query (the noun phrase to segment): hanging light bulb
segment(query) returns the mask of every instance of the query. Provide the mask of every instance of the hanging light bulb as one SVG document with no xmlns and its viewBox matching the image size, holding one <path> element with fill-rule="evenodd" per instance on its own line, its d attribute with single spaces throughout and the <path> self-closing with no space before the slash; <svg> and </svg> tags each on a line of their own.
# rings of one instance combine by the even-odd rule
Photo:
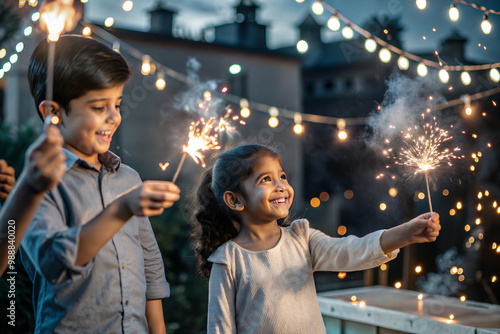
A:
<svg viewBox="0 0 500 334">
<path fill-rule="evenodd" d="M 441 82 L 444 83 L 448 83 L 449 79 L 449 74 L 445 69 L 441 69 L 438 74 Z"/>
<path fill-rule="evenodd" d="M 304 40 L 299 40 L 296 45 L 297 51 L 302 54 L 306 53 L 308 49 L 308 43 Z"/>
<path fill-rule="evenodd" d="M 495 82 L 499 82 L 500 80 L 500 75 L 499 71 L 495 68 L 492 68 L 490 71 L 490 78 Z"/>
<path fill-rule="evenodd" d="M 86 36 L 90 36 L 92 32 L 90 27 L 86 26 L 87 27 L 84 27 L 82 31 L 82 35 Z"/>
<path fill-rule="evenodd" d="M 132 10 L 133 6 L 133 2 L 134 1 L 128 0 L 124 2 L 123 1 L 122 8 L 123 10 L 127 12 L 131 10 Z"/>
<path fill-rule="evenodd" d="M 343 28 L 341 34 L 342 32 L 342 36 L 347 39 L 352 39 L 354 35 L 354 31 L 353 30 L 350 26 L 347 26 Z"/>
<path fill-rule="evenodd" d="M 375 50 L 376 52 L 377 44 L 374 39 L 366 39 L 365 44 L 365 48 L 368 52 L 373 53 Z"/>
<path fill-rule="evenodd" d="M 427 6 L 426 0 L 416 0 L 416 5 L 418 9 L 422 10 L 426 8 L 426 4 Z"/>
<path fill-rule="evenodd" d="M 155 84 L 156 88 L 161 91 L 162 90 L 166 87 L 166 82 L 164 78 L 164 74 L 161 72 L 159 72 L 158 75 L 158 77 Z"/>
<path fill-rule="evenodd" d="M 330 30 L 334 31 L 338 31 L 340 28 L 340 22 L 337 16 L 334 15 L 328 20 L 327 25 Z"/>
<path fill-rule="evenodd" d="M 471 78 L 470 74 L 466 71 L 465 71 L 461 73 L 461 80 L 464 85 L 469 85 L 471 82 Z"/>
<path fill-rule="evenodd" d="M 379 52 L 379 56 L 380 60 L 384 63 L 386 63 L 390 62 L 391 58 L 391 52 L 386 48 L 382 48 Z"/>
<path fill-rule="evenodd" d="M 402 70 L 408 70 L 409 66 L 409 61 L 406 57 L 402 56 L 401 55 L 398 59 L 398 67 Z"/>
<path fill-rule="evenodd" d="M 295 125 L 294 125 L 293 129 L 296 134 L 301 134 L 303 131 L 303 126 L 301 125 L 302 119 L 302 117 L 300 113 L 295 113 L 294 116 L 294 121 Z"/>
<path fill-rule="evenodd" d="M 459 18 L 459 12 L 454 2 L 450 7 L 449 14 L 450 19 L 454 22 L 456 22 Z"/>
<path fill-rule="evenodd" d="M 150 57 L 151 56 L 145 55 L 142 57 L 142 61 L 141 72 L 143 75 L 147 75 L 150 74 L 151 70 Z"/>
<path fill-rule="evenodd" d="M 18 42 L 15 47 L 16 52 L 20 53 L 21 52 L 23 51 L 24 47 L 24 43 L 22 42 Z"/>
<path fill-rule="evenodd" d="M 112 45 L 112 48 L 114 51 L 119 53 L 120 51 L 120 42 L 118 41 L 114 41 Z"/>
<path fill-rule="evenodd" d="M 322 15 L 324 10 L 323 6 L 321 2 L 322 1 L 315 1 L 312 6 L 312 10 L 314 14 L 318 15 Z"/>
<path fill-rule="evenodd" d="M 273 117 L 273 116 L 269 118 L 268 123 L 270 127 L 274 128 L 278 126 L 279 125 L 279 121 L 277 117 Z"/>
<path fill-rule="evenodd" d="M 348 135 L 346 130 L 345 129 L 346 125 L 346 121 L 343 119 L 339 119 L 337 120 L 338 134 L 338 138 L 343 141 L 347 139 Z"/>
<path fill-rule="evenodd" d="M 471 115 L 473 110 L 472 111 L 471 104 L 471 99 L 470 95 L 466 94 L 460 97 L 463 102 L 465 107 L 464 110 L 465 114 L 468 116 L 470 116 Z M 458 206 L 457 207 L 458 209 Z"/>
<path fill-rule="evenodd" d="M 113 26 L 114 22 L 114 18 L 113 17 L 109 17 L 105 19 L 104 24 L 106 27 L 110 27 Z"/>
<path fill-rule="evenodd" d="M 419 63 L 419 65 L 417 67 L 417 73 L 420 77 L 424 77 L 426 76 L 428 72 L 427 67 L 424 63 Z"/>
<path fill-rule="evenodd" d="M 490 34 L 492 27 L 492 26 L 488 19 L 488 14 L 485 13 L 483 17 L 483 20 L 481 24 L 481 27 L 484 34 Z"/>
</svg>

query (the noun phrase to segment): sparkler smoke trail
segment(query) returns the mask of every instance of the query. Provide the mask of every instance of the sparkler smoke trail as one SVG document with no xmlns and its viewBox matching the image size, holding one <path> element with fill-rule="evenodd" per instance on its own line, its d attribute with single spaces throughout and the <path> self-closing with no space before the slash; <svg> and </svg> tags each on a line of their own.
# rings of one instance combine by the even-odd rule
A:
<svg viewBox="0 0 500 334">
<path fill-rule="evenodd" d="M 453 146 L 452 135 L 453 126 L 449 121 L 438 119 L 442 116 L 431 110 L 434 105 L 443 101 L 443 98 L 435 94 L 437 90 L 432 82 L 421 79 L 414 80 L 400 76 L 394 76 L 388 83 L 388 89 L 383 103 L 379 112 L 371 116 L 369 123 L 373 130 L 374 135 L 369 143 L 371 147 L 381 152 L 388 160 L 385 167 L 388 169 L 395 165 L 400 168 L 400 172 L 407 180 L 424 173 L 430 209 L 432 213 L 429 183 L 429 176 L 435 174 L 435 169 L 444 166 L 453 166 L 452 160 L 462 158 L 459 147 Z M 380 173 L 377 178 L 385 177 L 385 173 Z"/>
</svg>

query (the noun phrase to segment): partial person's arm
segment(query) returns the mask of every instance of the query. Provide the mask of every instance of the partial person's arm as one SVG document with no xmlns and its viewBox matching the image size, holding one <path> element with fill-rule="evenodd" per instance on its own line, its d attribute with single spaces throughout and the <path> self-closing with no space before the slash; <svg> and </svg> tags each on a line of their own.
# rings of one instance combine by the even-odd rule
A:
<svg viewBox="0 0 500 334">
<path fill-rule="evenodd" d="M 167 334 L 166 330 L 161 299 L 155 299 L 151 300 L 146 300 L 146 317 L 150 334 Z"/>
<path fill-rule="evenodd" d="M 14 168 L 10 167 L 4 159 L 0 159 L 0 204 L 3 204 L 9 195 L 13 188 L 15 183 L 15 172 Z"/>
<path fill-rule="evenodd" d="M 211 270 L 209 284 L 209 300 L 208 309 L 207 330 L 207 334 L 217 334 L 221 333 L 228 334 L 237 334 L 236 325 L 235 296 L 236 293 L 234 285 L 234 280 L 231 275 L 229 266 L 222 264 L 214 263 Z"/>
<path fill-rule="evenodd" d="M 56 127 L 51 125 L 46 128 L 42 134 L 27 150 L 25 165 L 20 177 L 6 201 L 0 212 L 0 274 L 3 273 L 10 261 L 13 261 L 20 244 L 44 196 L 44 192 L 55 186 L 65 171 L 65 157 L 62 151 L 63 139 L 59 131 Z"/>
<path fill-rule="evenodd" d="M 408 222 L 384 231 L 380 239 L 380 244 L 384 253 L 389 253 L 396 249 L 404 247 L 414 243 L 423 243 L 435 241 L 441 228 L 439 220 L 439 214 L 435 213 L 426 213 L 412 219 Z"/>
</svg>

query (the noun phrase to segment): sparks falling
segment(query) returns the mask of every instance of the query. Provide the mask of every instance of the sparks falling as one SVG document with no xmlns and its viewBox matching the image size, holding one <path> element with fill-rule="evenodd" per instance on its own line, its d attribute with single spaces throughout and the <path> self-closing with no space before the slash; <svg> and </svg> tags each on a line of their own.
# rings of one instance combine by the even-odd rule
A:
<svg viewBox="0 0 500 334">
<path fill-rule="evenodd" d="M 453 166 L 452 159 L 460 159 L 464 157 L 457 155 L 460 150 L 459 147 L 450 148 L 449 141 L 453 138 L 448 131 L 439 127 L 435 115 L 430 122 L 425 122 L 425 114 L 422 114 L 422 119 L 424 123 L 421 127 L 415 126 L 407 128 L 406 131 L 401 131 L 400 141 L 397 145 L 399 149 L 390 148 L 383 150 L 383 154 L 388 158 L 392 160 L 394 164 L 410 169 L 412 172 L 409 176 L 415 176 L 420 173 L 425 173 L 426 183 L 430 209 L 432 213 L 432 206 L 429 187 L 428 173 L 443 165 Z M 386 139 L 385 144 L 391 145 L 390 139 Z M 388 164 L 386 168 L 391 167 Z"/>
</svg>

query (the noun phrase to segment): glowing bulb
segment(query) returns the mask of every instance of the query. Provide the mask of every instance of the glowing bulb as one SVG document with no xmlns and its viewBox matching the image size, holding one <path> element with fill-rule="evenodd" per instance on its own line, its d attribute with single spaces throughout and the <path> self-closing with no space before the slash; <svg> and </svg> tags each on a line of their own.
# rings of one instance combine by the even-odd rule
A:
<svg viewBox="0 0 500 334">
<path fill-rule="evenodd" d="M 457 9 L 455 4 L 452 4 L 449 11 L 449 16 L 452 21 L 455 22 L 459 19 L 459 13 L 458 9 Z"/>
<path fill-rule="evenodd" d="M 417 296 L 418 300 L 422 300 L 423 298 L 423 293 L 422 295 L 421 293 Z"/>
<path fill-rule="evenodd" d="M 240 73 L 242 68 L 241 69 L 241 65 L 237 64 L 234 64 L 229 67 L 229 72 L 234 75 Z"/>
<path fill-rule="evenodd" d="M 343 28 L 341 33 L 344 38 L 348 39 L 352 39 L 354 35 L 354 31 L 353 30 L 350 26 L 347 26 Z"/>
<path fill-rule="evenodd" d="M 18 60 L 18 55 L 16 54 L 12 54 L 9 59 L 10 63 L 13 64 L 17 62 Z"/>
<path fill-rule="evenodd" d="M 143 63 L 142 64 L 141 68 L 141 72 L 143 75 L 147 75 L 150 74 L 151 70 L 150 58 L 148 55 L 144 55 L 142 58 Z"/>
<path fill-rule="evenodd" d="M 2 67 L 2 68 L 4 72 L 5 73 L 9 71 L 10 71 L 11 67 L 11 63 L 9 62 L 5 63 Z"/>
<path fill-rule="evenodd" d="M 33 30 L 34 29 L 30 26 L 29 26 L 25 28 L 23 32 L 25 36 L 27 36 L 31 35 L 31 34 Z"/>
<path fill-rule="evenodd" d="M 23 51 L 24 47 L 24 43 L 22 42 L 18 42 L 20 43 L 17 43 L 15 47 L 16 51 L 16 52 L 20 53 L 19 52 Z"/>
<path fill-rule="evenodd" d="M 365 42 L 365 48 L 368 52 L 372 53 L 376 50 L 377 46 L 377 43 L 372 39 L 367 39 Z"/>
<path fill-rule="evenodd" d="M 38 12 L 36 12 L 32 14 L 31 19 L 34 22 L 38 21 L 40 17 L 40 13 Z"/>
<path fill-rule="evenodd" d="M 390 62 L 391 58 L 391 52 L 386 48 L 382 48 L 379 52 L 379 56 L 380 60 L 384 63 L 386 63 Z"/>
<path fill-rule="evenodd" d="M 397 282 L 396 281 L 395 286 L 396 289 L 400 289 L 402 285 L 401 282 Z"/>
<path fill-rule="evenodd" d="M 344 140 L 346 140 L 348 136 L 347 132 L 344 130 L 340 130 L 338 133 L 338 138 L 343 141 Z"/>
<path fill-rule="evenodd" d="M 402 70 L 407 70 L 409 67 L 409 62 L 407 58 L 403 56 L 400 56 L 398 60 L 398 67 Z"/>
<path fill-rule="evenodd" d="M 250 109 L 246 107 L 245 107 L 240 110 L 240 115 L 244 118 L 248 118 L 250 115 Z"/>
<path fill-rule="evenodd" d="M 297 134 L 301 134 L 303 131 L 303 126 L 299 123 L 297 124 L 295 124 L 293 128 L 294 132 Z"/>
<path fill-rule="evenodd" d="M 126 1 L 122 4 L 122 9 L 127 12 L 131 10 L 132 10 L 133 6 L 133 1 L 128 0 Z"/>
<path fill-rule="evenodd" d="M 85 36 L 89 36 L 91 33 L 92 32 L 90 27 L 86 26 L 88 27 L 84 27 L 83 31 L 82 29 L 82 34 Z"/>
<path fill-rule="evenodd" d="M 163 90 L 166 86 L 166 82 L 164 78 L 163 73 L 159 73 L 155 85 L 158 90 Z"/>
<path fill-rule="evenodd" d="M 472 113 L 472 109 L 470 105 L 466 105 L 465 110 L 466 115 L 470 116 Z"/>
<path fill-rule="evenodd" d="M 495 68 L 492 68 L 490 71 L 490 78 L 495 82 L 499 82 L 500 80 L 500 75 L 499 71 Z"/>
<path fill-rule="evenodd" d="M 481 27 L 484 34 L 490 34 L 492 27 L 492 26 L 488 19 L 488 15 L 486 14 L 484 14 L 483 20 L 481 24 Z"/>
<path fill-rule="evenodd" d="M 302 54 L 306 53 L 308 50 L 308 43 L 304 40 L 299 40 L 296 45 L 297 51 Z"/>
<path fill-rule="evenodd" d="M 333 16 L 328 20 L 327 24 L 328 28 L 333 31 L 338 31 L 340 28 L 340 22 L 337 16 Z"/>
<path fill-rule="evenodd" d="M 272 116 L 272 117 L 269 118 L 268 123 L 270 127 L 274 128 L 278 126 L 279 125 L 279 121 L 277 117 Z"/>
<path fill-rule="evenodd" d="M 113 26 L 114 22 L 114 18 L 113 17 L 109 17 L 104 21 L 104 25 L 107 27 L 109 27 Z"/>
<path fill-rule="evenodd" d="M 6 55 L 6 50 L 7 49 L 3 48 L 1 49 L 0 50 L 0 59 L 4 58 Z"/>
<path fill-rule="evenodd" d="M 422 10 L 426 8 L 426 4 L 427 6 L 426 0 L 416 0 L 416 5 L 418 9 Z"/>
<path fill-rule="evenodd" d="M 427 75 L 428 71 L 426 65 L 422 63 L 420 63 L 417 67 L 417 74 L 421 77 L 425 77 Z"/>
<path fill-rule="evenodd" d="M 444 83 L 448 83 L 449 79 L 449 74 L 445 69 L 441 69 L 438 74 L 441 82 Z"/>
<path fill-rule="evenodd" d="M 322 15 L 324 10 L 322 3 L 319 1 L 317 1 L 313 3 L 312 8 L 313 13 L 317 15 Z"/>
<path fill-rule="evenodd" d="M 469 85 L 471 83 L 471 79 L 470 74 L 466 71 L 465 71 L 461 73 L 461 80 L 464 85 Z"/>
</svg>

